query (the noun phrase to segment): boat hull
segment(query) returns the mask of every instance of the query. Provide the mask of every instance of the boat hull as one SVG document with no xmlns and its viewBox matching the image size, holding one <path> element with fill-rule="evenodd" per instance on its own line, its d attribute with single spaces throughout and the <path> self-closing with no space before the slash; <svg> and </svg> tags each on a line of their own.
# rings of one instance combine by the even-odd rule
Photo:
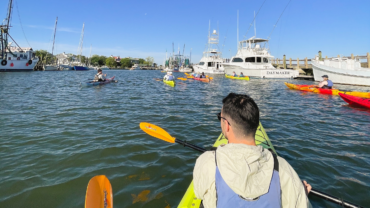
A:
<svg viewBox="0 0 370 208">
<path fill-rule="evenodd" d="M 193 67 L 195 72 L 201 72 L 199 73 L 203 72 L 207 74 L 223 74 L 221 75 L 225 74 L 224 68 L 222 67 L 217 69 L 216 67 L 203 67 L 199 65 L 194 65 Z"/>
<path fill-rule="evenodd" d="M 370 99 L 360 98 L 355 96 L 347 95 L 340 93 L 339 94 L 340 96 L 343 100 L 351 105 L 364 107 L 369 108 L 370 108 Z"/>
<path fill-rule="evenodd" d="M 44 66 L 44 71 L 57 71 L 58 69 L 58 67 L 56 66 L 51 65 L 48 65 Z"/>
<path fill-rule="evenodd" d="M 359 74 L 355 74 L 356 72 L 357 71 L 353 71 L 354 74 L 350 74 L 351 70 L 347 70 L 345 71 L 340 69 L 334 70 L 337 68 L 327 67 L 327 66 L 312 62 L 312 66 L 313 70 L 314 78 L 315 81 L 322 81 L 322 76 L 324 75 L 328 75 L 329 79 L 333 81 L 334 83 L 343 84 L 355 85 L 370 86 L 370 69 L 367 75 L 366 73 Z"/>
<path fill-rule="evenodd" d="M 229 64 L 224 64 L 225 72 L 225 74 L 230 75 L 234 72 L 239 75 L 241 72 L 246 76 L 250 77 L 269 78 L 294 78 L 298 76 L 299 72 L 295 70 L 283 69 L 270 68 L 264 69 L 250 68 L 245 68 L 241 66 L 237 65 Z"/>
<path fill-rule="evenodd" d="M 75 66 L 74 65 L 73 70 L 80 71 L 87 71 L 90 70 L 86 67 L 80 66 Z"/>
<path fill-rule="evenodd" d="M 30 72 L 34 70 L 34 68 L 38 61 L 38 59 L 32 60 L 32 63 L 30 64 L 27 62 L 30 60 L 8 60 L 6 64 L 4 65 L 0 64 L 0 72 Z M 0 59 L 0 63 L 4 60 Z"/>
</svg>

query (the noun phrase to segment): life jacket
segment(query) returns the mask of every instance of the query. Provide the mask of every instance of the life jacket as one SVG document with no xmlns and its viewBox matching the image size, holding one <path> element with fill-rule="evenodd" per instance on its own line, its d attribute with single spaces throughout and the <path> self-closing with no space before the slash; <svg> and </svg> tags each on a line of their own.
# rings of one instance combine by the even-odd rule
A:
<svg viewBox="0 0 370 208">
<path fill-rule="evenodd" d="M 274 168 L 273 173 L 268 192 L 265 194 L 258 197 L 254 199 L 246 199 L 239 195 L 234 192 L 226 183 L 223 179 L 219 171 L 217 164 L 217 159 L 216 162 L 216 180 L 215 180 L 217 196 L 217 208 L 231 207 L 232 208 L 239 208 L 243 207 L 247 208 L 251 207 L 256 208 L 281 208 L 281 199 L 280 180 L 278 170 L 279 172 L 279 166 L 276 154 L 272 153 L 274 160 Z M 216 150 L 215 152 L 215 160 L 216 158 Z"/>
<path fill-rule="evenodd" d="M 333 83 L 331 80 L 327 80 L 327 85 L 325 85 L 321 88 L 326 89 L 332 89 Z"/>
</svg>

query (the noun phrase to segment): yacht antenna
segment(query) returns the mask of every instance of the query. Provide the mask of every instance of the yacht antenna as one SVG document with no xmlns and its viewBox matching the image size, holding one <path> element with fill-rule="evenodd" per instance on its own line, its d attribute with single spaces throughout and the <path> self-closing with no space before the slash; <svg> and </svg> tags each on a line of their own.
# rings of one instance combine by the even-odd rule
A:
<svg viewBox="0 0 370 208">
<path fill-rule="evenodd" d="M 262 7 L 266 1 L 267 0 L 265 0 L 259 9 L 255 17 L 252 22 L 253 22 L 258 15 Z M 244 37 L 245 38 L 249 31 L 251 26 L 253 25 L 251 23 Z"/>
<path fill-rule="evenodd" d="M 237 49 L 239 49 L 239 12 L 237 9 Z"/>
<path fill-rule="evenodd" d="M 54 33 L 53 43 L 52 50 L 52 57 L 53 55 L 55 41 L 56 31 L 57 26 L 58 16 L 56 19 Z"/>
<path fill-rule="evenodd" d="M 256 25 L 255 20 L 256 16 L 255 15 L 255 11 L 254 14 L 254 26 L 255 38 L 256 36 Z"/>
<path fill-rule="evenodd" d="M 270 34 L 267 39 L 270 39 L 270 37 L 276 26 L 282 16 L 289 4 L 290 4 L 291 0 L 290 0 L 284 9 L 279 18 L 275 24 Z"/>
</svg>

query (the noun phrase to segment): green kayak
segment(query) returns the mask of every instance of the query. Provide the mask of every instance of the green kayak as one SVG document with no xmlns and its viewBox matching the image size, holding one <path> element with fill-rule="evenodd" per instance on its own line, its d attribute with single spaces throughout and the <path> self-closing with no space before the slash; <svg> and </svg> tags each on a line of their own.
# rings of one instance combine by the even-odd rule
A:
<svg viewBox="0 0 370 208">
<path fill-rule="evenodd" d="M 191 182 L 180 203 L 177 208 L 199 208 L 201 203 L 201 200 L 196 198 L 193 187 L 193 182 Z M 272 149 L 276 154 L 276 152 L 264 129 L 261 123 L 260 124 L 257 130 L 255 137 L 256 144 L 262 146 L 267 149 Z M 227 144 L 227 139 L 221 134 L 216 141 L 213 146 L 213 147 L 217 147 L 222 144 Z"/>
</svg>

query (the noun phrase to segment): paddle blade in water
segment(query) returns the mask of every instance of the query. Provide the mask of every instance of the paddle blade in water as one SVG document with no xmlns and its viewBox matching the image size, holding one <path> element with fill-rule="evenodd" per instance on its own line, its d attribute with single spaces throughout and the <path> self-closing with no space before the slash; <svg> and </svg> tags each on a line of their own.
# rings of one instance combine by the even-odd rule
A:
<svg viewBox="0 0 370 208">
<path fill-rule="evenodd" d="M 141 122 L 140 125 L 140 127 L 143 131 L 152 136 L 165 141 L 168 142 L 173 143 L 175 142 L 175 138 L 173 137 L 163 129 L 158 126 L 149 123 L 143 122 Z"/>
<path fill-rule="evenodd" d="M 176 79 L 187 81 L 186 80 L 188 79 L 184 78 L 180 78 L 182 77 Z"/>
<path fill-rule="evenodd" d="M 100 175 L 94 177 L 89 181 L 86 193 L 85 204 L 85 208 L 113 208 L 113 197 L 112 188 L 110 182 L 106 176 L 104 175 Z"/>
</svg>

